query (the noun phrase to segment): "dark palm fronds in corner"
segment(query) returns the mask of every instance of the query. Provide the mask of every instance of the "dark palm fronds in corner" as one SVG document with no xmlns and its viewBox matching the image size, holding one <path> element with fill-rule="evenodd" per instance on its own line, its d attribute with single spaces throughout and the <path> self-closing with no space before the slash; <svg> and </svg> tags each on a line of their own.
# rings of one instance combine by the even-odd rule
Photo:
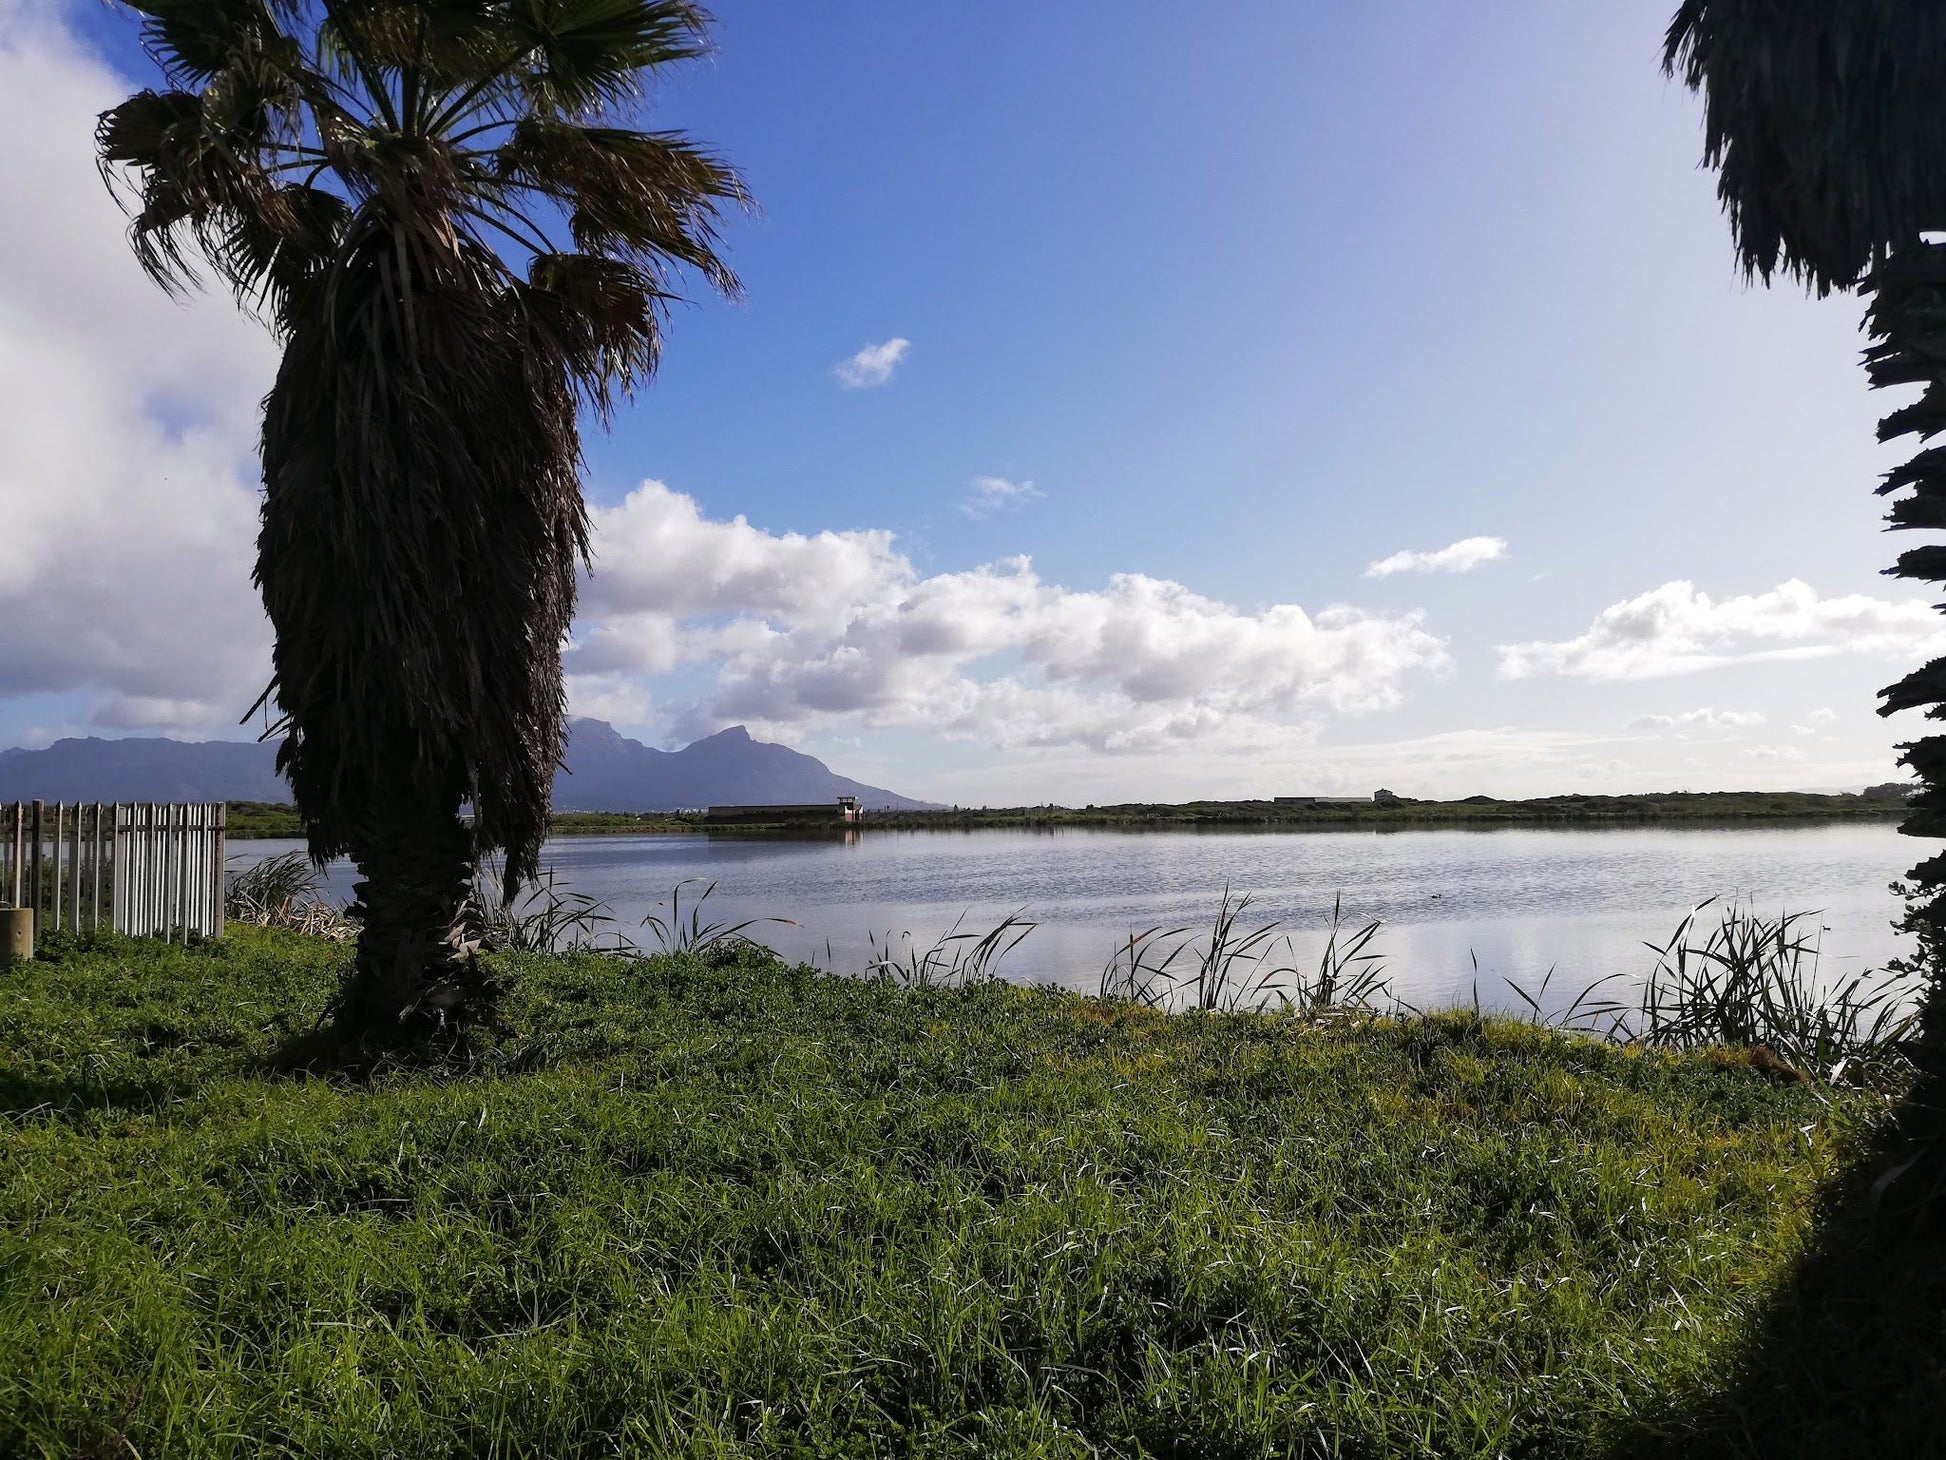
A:
<svg viewBox="0 0 1946 1460">
<path fill-rule="evenodd" d="M 1854 287 L 1886 250 L 1946 225 L 1946 11 L 1927 0 L 1685 0 L 1667 32 L 1664 67 L 1705 99 L 1705 164 L 1715 169 L 1741 267 L 1767 283 L 1780 272 L 1822 294 Z"/>
</svg>

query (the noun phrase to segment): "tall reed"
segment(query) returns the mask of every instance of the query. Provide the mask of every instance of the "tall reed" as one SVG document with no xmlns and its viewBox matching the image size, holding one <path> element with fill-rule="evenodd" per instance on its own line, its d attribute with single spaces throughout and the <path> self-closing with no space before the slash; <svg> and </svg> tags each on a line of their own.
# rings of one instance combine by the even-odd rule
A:
<svg viewBox="0 0 1946 1460">
<path fill-rule="evenodd" d="M 615 921 L 605 904 L 592 897 L 560 887 L 555 870 L 550 867 L 518 897 L 509 901 L 495 869 L 486 865 L 476 877 L 470 913 L 480 945 L 484 950 L 535 953 L 602 952 L 627 956 L 637 951 L 626 937 L 608 927 Z"/>
<path fill-rule="evenodd" d="M 683 954 L 702 954 L 741 938 L 747 929 L 763 924 L 795 925 L 790 919 L 772 916 L 754 917 L 735 922 L 710 919 L 706 911 L 709 899 L 715 892 L 717 883 L 713 880 L 704 885 L 701 892 L 692 896 L 687 917 L 683 911 L 683 888 L 701 884 L 702 878 L 692 878 L 679 881 L 672 890 L 667 916 L 663 916 L 661 903 L 642 919 L 641 925 L 653 933 L 659 951 Z"/>
<path fill-rule="evenodd" d="M 1276 1006 L 1309 1015 L 1375 1009 L 1390 995 L 1384 956 L 1371 947 L 1383 924 L 1375 918 L 1355 926 L 1345 915 L 1341 896 L 1335 896 L 1323 946 L 1313 970 L 1298 960 L 1296 938 L 1277 919 L 1251 929 L 1243 923 L 1255 900 L 1254 894 L 1236 894 L 1225 884 L 1207 935 L 1193 936 L 1187 926 L 1130 933 L 1103 968 L 1097 987 L 1100 997 L 1167 1007 L 1229 1011 Z M 1175 965 L 1187 955 L 1189 964 L 1179 973 Z"/>
<path fill-rule="evenodd" d="M 1631 994 L 1611 997 L 1596 992 L 1622 974 L 1611 974 L 1582 989 L 1567 1008 L 1544 1013 L 1543 998 L 1554 971 L 1531 993 L 1511 979 L 1505 980 L 1538 1021 L 1649 1047 L 1691 1049 L 1713 1046 L 1763 1048 L 1808 1078 L 1832 1083 L 1896 1077 L 1905 1064 L 1902 1042 L 1915 1026 L 1917 983 L 1911 968 L 1865 969 L 1848 977 L 1828 978 L 1821 969 L 1823 928 L 1816 913 L 1783 911 L 1768 917 L 1738 901 L 1709 898 L 1688 911 L 1665 942 L 1644 945 L 1656 958 L 1646 978 Z M 1713 923 L 1704 917 L 1711 907 L 1719 907 Z"/>
<path fill-rule="evenodd" d="M 1688 913 L 1664 945 L 1647 945 L 1658 956 L 1624 1032 L 1639 1043 L 1684 1049 L 1713 1044 L 1764 1046 L 1805 1072 L 1838 1079 L 1848 1062 L 1881 1056 L 1900 1040 L 1916 1021 L 1910 976 L 1867 969 L 1847 979 L 1827 979 L 1820 974 L 1822 928 L 1815 913 L 1785 912 L 1767 918 L 1734 901 L 1724 905 L 1715 924 L 1697 941 L 1697 918 L 1717 900 L 1709 899 Z"/>
<path fill-rule="evenodd" d="M 962 927 L 966 914 L 962 914 L 946 933 L 922 950 L 908 931 L 898 936 L 899 949 L 890 933 L 881 945 L 876 934 L 868 935 L 871 952 L 864 970 L 868 976 L 916 989 L 959 987 L 999 978 L 999 964 L 1039 925 L 1022 917 L 1023 908 L 981 934 Z"/>
</svg>

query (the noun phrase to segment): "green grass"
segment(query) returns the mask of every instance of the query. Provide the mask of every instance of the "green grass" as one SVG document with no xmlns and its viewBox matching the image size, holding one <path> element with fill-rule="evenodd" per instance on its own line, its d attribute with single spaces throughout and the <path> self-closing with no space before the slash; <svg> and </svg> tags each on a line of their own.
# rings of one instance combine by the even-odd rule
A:
<svg viewBox="0 0 1946 1460">
<path fill-rule="evenodd" d="M 55 954 L 0 978 L 0 1455 L 773 1455 L 1542 1456 L 1617 1453 L 1711 1413 L 1815 1233 L 1814 1197 L 1882 1127 L 1882 1101 L 1771 1082 L 1735 1056 L 1642 1052 L 1471 1015 L 1316 1022 L 1263 1014 L 1179 1015 L 1002 985 L 914 990 L 787 967 L 743 943 L 630 965 L 592 957 L 496 956 L 502 1019 L 429 1057 L 304 1073 L 344 949 L 268 930 L 238 929 L 225 943 L 181 949 L 119 940 Z"/>
</svg>

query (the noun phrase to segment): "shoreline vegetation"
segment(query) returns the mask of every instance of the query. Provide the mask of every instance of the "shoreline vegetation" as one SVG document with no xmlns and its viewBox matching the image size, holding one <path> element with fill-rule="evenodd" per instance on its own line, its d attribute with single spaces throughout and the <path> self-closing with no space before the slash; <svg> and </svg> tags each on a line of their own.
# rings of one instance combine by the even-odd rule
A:
<svg viewBox="0 0 1946 1460">
<path fill-rule="evenodd" d="M 1893 1089 L 1909 1075 L 1915 968 L 1904 962 L 1832 975 L 1823 971 L 1820 920 L 1804 912 L 1761 913 L 1736 898 L 1710 897 L 1687 911 L 1665 942 L 1644 944 L 1654 958 L 1637 981 L 1616 970 L 1578 989 L 1549 973 L 1531 988 L 1503 975 L 1482 991 L 1477 961 L 1468 1003 L 1474 1016 L 1514 1015 L 1558 1032 L 1591 1035 L 1625 1047 L 1692 1050 L 1749 1049 L 1776 1072 L 1802 1082 Z M 1094 997 L 1106 1006 L 1134 1005 L 1169 1014 L 1281 1011 L 1304 1018 L 1422 1017 L 1430 1011 L 1402 999 L 1393 986 L 1381 919 L 1348 918 L 1338 897 L 1323 928 L 1306 931 L 1251 915 L 1255 897 L 1225 886 L 1206 924 L 1128 930 L 1100 968 Z M 716 883 L 687 878 L 641 920 L 641 937 L 625 932 L 606 903 L 558 885 L 552 869 L 509 901 L 490 868 L 474 885 L 472 935 L 482 952 L 604 957 L 625 970 L 661 954 L 703 955 L 749 943 L 779 957 L 747 931 L 791 920 L 763 915 L 732 922 L 709 907 Z M 852 976 L 912 989 L 957 988 L 1010 979 L 1001 965 L 1040 926 L 1021 909 L 984 929 L 959 920 L 933 939 L 869 934 L 870 954 L 859 968 L 813 965 L 826 976 Z M 357 937 L 356 917 L 321 894 L 321 873 L 299 849 L 229 874 L 226 902 L 233 921 L 345 943 Z"/>
<path fill-rule="evenodd" d="M 672 916 L 662 950 L 637 957 L 488 953 L 497 1013 L 404 1055 L 345 1042 L 321 1022 L 352 958 L 348 946 L 265 927 L 186 947 L 112 937 L 57 938 L 0 986 L 0 1389 L 0 1452 L 222 1456 L 262 1453 L 1221 1455 L 1280 1453 L 1473 1456 L 1784 1453 L 1822 1434 L 1912 1454 L 1930 1437 L 1932 1308 L 1907 1302 L 1863 1319 L 1856 1292 L 1808 1296 L 1801 1277 L 1842 1246 L 1841 1277 L 1907 1296 L 1942 1286 L 1854 1247 L 1840 1195 L 1888 1137 L 1894 1094 L 1782 1077 L 1751 1050 L 1628 1047 L 1478 1012 L 1191 1011 L 1006 984 L 833 976 L 699 921 L 685 938 Z"/>
<path fill-rule="evenodd" d="M 1909 811 L 1900 796 L 1785 792 L 1678 792 L 1618 796 L 1564 795 L 1517 800 L 1474 797 L 1452 801 L 1335 802 L 1321 805 L 1283 804 L 1270 800 L 1129 803 L 1072 808 L 1050 805 L 1004 808 L 957 808 L 923 811 L 869 811 L 849 830 L 1128 829 L 1272 828 L 1281 830 L 1558 825 L 1614 826 L 1673 822 L 1772 823 L 1899 819 Z M 551 816 L 552 836 L 636 835 L 699 832 L 742 834 L 767 830 L 764 826 L 711 827 L 702 812 L 610 812 L 562 811 Z M 228 834 L 234 839 L 289 839 L 303 835 L 294 807 L 282 804 L 230 801 Z M 799 829 L 780 822 L 769 830 Z"/>
</svg>

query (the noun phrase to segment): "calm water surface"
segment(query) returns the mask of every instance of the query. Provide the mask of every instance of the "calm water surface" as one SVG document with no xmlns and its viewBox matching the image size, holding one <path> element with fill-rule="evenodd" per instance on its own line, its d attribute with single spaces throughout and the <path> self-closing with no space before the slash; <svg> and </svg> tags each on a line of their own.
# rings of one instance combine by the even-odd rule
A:
<svg viewBox="0 0 1946 1460">
<path fill-rule="evenodd" d="M 784 840 L 700 835 L 565 838 L 550 843 L 543 857 L 562 885 L 605 902 L 626 934 L 683 879 L 714 881 L 711 918 L 786 917 L 794 922 L 752 930 L 781 953 L 843 971 L 858 971 L 870 958 L 869 935 L 931 942 L 959 919 L 980 930 L 1017 911 L 1040 924 L 1002 966 L 1010 977 L 1092 990 L 1115 944 L 1134 929 L 1207 925 L 1225 885 L 1255 895 L 1250 922 L 1278 921 L 1294 935 L 1296 956 L 1315 960 L 1335 895 L 1342 893 L 1348 916 L 1385 921 L 1374 947 L 1385 953 L 1394 991 L 1420 1007 L 1469 999 L 1476 975 L 1482 1003 L 1508 1004 L 1505 976 L 1532 988 L 1554 968 L 1552 990 L 1573 990 L 1609 973 L 1639 976 L 1654 962 L 1643 941 L 1664 941 L 1686 909 L 1707 896 L 1741 895 L 1762 911 L 1820 910 L 1826 973 L 1883 965 L 1905 942 L 1889 927 L 1900 906 L 1887 888 L 1924 850 L 1885 824 L 1828 824 L 1808 827 L 1237 832 L 1005 831 L 864 833 L 851 840 Z M 238 846 L 244 857 L 276 854 L 296 843 L 255 841 Z M 334 894 L 348 897 L 352 872 L 337 865 L 328 879 Z"/>
</svg>

